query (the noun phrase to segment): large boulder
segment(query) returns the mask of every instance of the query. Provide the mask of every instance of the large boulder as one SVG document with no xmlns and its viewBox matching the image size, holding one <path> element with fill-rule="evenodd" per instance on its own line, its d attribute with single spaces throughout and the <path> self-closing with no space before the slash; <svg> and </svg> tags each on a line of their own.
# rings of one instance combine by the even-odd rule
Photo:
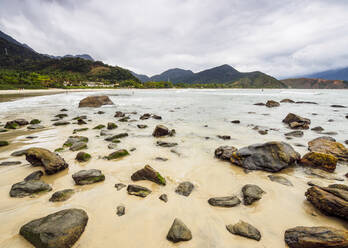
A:
<svg viewBox="0 0 348 248">
<path fill-rule="evenodd" d="M 20 234 L 27 240 L 36 247 L 41 248 L 68 248 L 72 247 L 82 234 L 88 221 L 87 213 L 83 210 L 79 209 L 67 209 L 49 215 L 45 217 L 34 220 L 22 226 L 20 230 Z"/>
<path fill-rule="evenodd" d="M 10 196 L 20 198 L 43 192 L 48 192 L 52 190 L 52 189 L 49 185 L 44 182 L 37 180 L 26 180 L 28 181 L 23 181 L 12 185 L 10 192 Z"/>
<path fill-rule="evenodd" d="M 145 167 L 139 170 L 132 174 L 131 179 L 134 181 L 144 180 L 148 180 L 158 184 L 161 185 L 166 185 L 166 181 L 164 177 L 158 172 L 148 165 L 145 165 Z"/>
<path fill-rule="evenodd" d="M 83 99 L 79 102 L 79 108 L 88 107 L 93 107 L 95 108 L 100 107 L 103 105 L 114 105 L 114 104 L 110 99 L 108 96 L 90 96 Z"/>
<path fill-rule="evenodd" d="M 334 156 L 339 160 L 346 161 L 348 161 L 348 149 L 342 144 L 338 142 L 334 139 L 333 138 L 324 136 L 325 137 L 319 137 L 315 139 L 308 142 L 308 149 L 313 152 L 316 152 L 330 154 Z"/>
<path fill-rule="evenodd" d="M 308 189 L 305 194 L 307 200 L 311 202 L 315 207 L 325 214 L 339 217 L 348 220 L 348 192 L 347 188 L 342 187 L 340 188 L 336 186 L 335 188 L 331 186 L 332 187 L 323 187 L 313 186 Z"/>
<path fill-rule="evenodd" d="M 336 165 L 338 160 L 335 156 L 329 154 L 316 152 L 309 152 L 302 157 L 300 163 L 303 165 L 314 167 L 325 170 L 325 171 L 332 172 L 336 169 Z"/>
<path fill-rule="evenodd" d="M 188 227 L 179 219 L 177 218 L 176 217 L 167 235 L 167 239 L 172 242 L 175 243 L 182 241 L 188 241 L 192 239 L 192 234 Z"/>
<path fill-rule="evenodd" d="M 311 122 L 309 119 L 305 118 L 302 117 L 292 113 L 289 113 L 283 120 L 284 123 L 288 124 L 290 128 L 295 129 L 309 129 L 309 126 Z"/>
<path fill-rule="evenodd" d="M 284 142 L 273 142 L 269 142 L 262 144 L 257 144 L 251 145 L 247 147 L 242 148 L 235 152 L 234 151 L 230 159 L 233 164 L 237 165 L 249 170 L 262 170 L 272 172 L 276 172 L 293 165 L 300 159 L 300 154 L 295 151 L 290 145 Z"/>
<path fill-rule="evenodd" d="M 59 155 L 48 150 L 43 148 L 30 148 L 25 151 L 26 160 L 33 166 L 43 166 L 45 170 L 45 173 L 49 175 L 56 173 L 65 169 L 69 166 L 62 157 L 59 156 Z"/>
<path fill-rule="evenodd" d="M 341 230 L 329 227 L 309 227 L 297 226 L 297 227 L 289 229 L 285 231 L 285 236 L 284 236 L 286 244 L 291 248 L 348 248 L 348 231 L 344 230 Z"/>
</svg>

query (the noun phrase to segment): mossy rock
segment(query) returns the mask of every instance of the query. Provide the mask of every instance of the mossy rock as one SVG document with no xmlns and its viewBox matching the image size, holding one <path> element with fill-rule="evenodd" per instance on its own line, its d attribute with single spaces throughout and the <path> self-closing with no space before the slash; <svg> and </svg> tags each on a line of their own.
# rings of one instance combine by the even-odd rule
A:
<svg viewBox="0 0 348 248">
<path fill-rule="evenodd" d="M 17 123 L 14 121 L 10 121 L 6 123 L 5 128 L 8 129 L 17 129 L 19 127 L 18 123 Z"/>
<path fill-rule="evenodd" d="M 64 189 L 66 190 L 61 190 L 54 193 L 49 200 L 49 201 L 54 202 L 59 202 L 68 200 L 71 196 L 75 193 L 73 189 Z"/>
<path fill-rule="evenodd" d="M 57 152 L 61 152 L 64 151 L 64 148 L 58 148 L 53 151 Z"/>
<path fill-rule="evenodd" d="M 301 160 L 301 164 L 304 165 L 314 167 L 325 170 L 325 171 L 332 172 L 336 169 L 338 158 L 330 154 L 315 152 L 309 152 L 303 156 Z"/>
<path fill-rule="evenodd" d="M 102 124 L 100 124 L 96 126 L 92 129 L 96 129 L 99 130 L 105 128 L 106 126 Z"/>
<path fill-rule="evenodd" d="M 115 144 L 122 142 L 118 139 L 114 139 L 110 142 L 115 143 L 117 143 Z"/>
<path fill-rule="evenodd" d="M 75 133 L 80 132 L 86 131 L 89 129 L 87 128 L 78 128 L 80 129 L 75 129 L 73 130 L 73 134 L 77 134 Z"/>
<path fill-rule="evenodd" d="M 0 128 L 0 133 L 8 132 L 8 130 L 3 128 Z"/>
<path fill-rule="evenodd" d="M 105 177 L 100 170 L 95 169 L 92 169 L 88 170 L 82 170 L 78 172 L 73 174 L 72 176 L 76 184 L 79 185 L 91 184 L 105 180 Z"/>
<path fill-rule="evenodd" d="M 91 159 L 91 155 L 85 152 L 79 152 L 76 156 L 76 158 L 75 159 L 80 162 L 86 162 L 90 160 Z"/>
<path fill-rule="evenodd" d="M 116 129 L 118 127 L 115 123 L 109 122 L 107 125 L 107 129 L 110 130 Z"/>
<path fill-rule="evenodd" d="M 34 119 L 30 121 L 31 126 L 32 125 L 39 124 L 41 123 L 41 121 L 37 119 Z"/>
<path fill-rule="evenodd" d="M 164 177 L 162 177 L 160 173 L 155 170 L 150 166 L 149 165 L 145 165 L 145 167 L 135 172 L 131 177 L 132 180 L 135 181 L 144 180 L 148 180 L 156 183 L 160 185 L 166 185 L 166 181 Z"/>
<path fill-rule="evenodd" d="M 0 141 L 0 147 L 7 146 L 9 145 L 9 142 L 7 141 Z"/>
<path fill-rule="evenodd" d="M 126 149 L 122 149 L 118 150 L 108 155 L 106 158 L 108 160 L 118 159 L 126 156 L 130 154 L 129 153 Z"/>
</svg>

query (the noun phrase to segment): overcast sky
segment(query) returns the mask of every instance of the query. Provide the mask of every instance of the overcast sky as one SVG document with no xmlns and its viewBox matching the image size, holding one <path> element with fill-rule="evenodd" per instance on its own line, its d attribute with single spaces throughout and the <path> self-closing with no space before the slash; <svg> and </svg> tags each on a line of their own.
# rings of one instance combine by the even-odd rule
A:
<svg viewBox="0 0 348 248">
<path fill-rule="evenodd" d="M 197 71 L 224 64 L 229 64 L 241 71 L 259 70 L 277 77 L 284 77 L 341 67 L 348 66 L 348 0 L 165 0 L 0 0 L 0 30 L 10 35 L 19 41 L 27 44 L 40 53 L 59 55 L 88 53 L 94 58 L 112 65 L 118 65 L 150 76 L 175 67 Z"/>
</svg>

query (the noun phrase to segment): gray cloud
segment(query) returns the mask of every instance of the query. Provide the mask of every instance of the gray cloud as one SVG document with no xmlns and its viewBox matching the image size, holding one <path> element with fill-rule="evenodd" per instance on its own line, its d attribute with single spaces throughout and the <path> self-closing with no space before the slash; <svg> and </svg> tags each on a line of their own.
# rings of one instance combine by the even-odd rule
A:
<svg viewBox="0 0 348 248">
<path fill-rule="evenodd" d="M 179 67 L 196 71 L 227 63 L 242 71 L 260 70 L 278 77 L 284 77 L 304 74 L 316 71 L 348 66 L 348 17 L 348 0 L 284 0 L 280 1 L 268 0 L 132 0 L 125 1 L 117 0 L 0 0 L 0 29 L 22 42 L 26 43 L 39 52 L 56 55 L 88 53 L 95 58 L 113 65 L 123 66 L 139 73 L 154 74 L 173 67 Z"/>
</svg>

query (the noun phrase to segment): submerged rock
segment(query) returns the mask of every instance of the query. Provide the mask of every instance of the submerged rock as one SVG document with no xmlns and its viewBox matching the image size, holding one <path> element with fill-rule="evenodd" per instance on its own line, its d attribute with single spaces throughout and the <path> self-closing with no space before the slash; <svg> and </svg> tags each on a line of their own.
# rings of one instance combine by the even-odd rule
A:
<svg viewBox="0 0 348 248">
<path fill-rule="evenodd" d="M 322 126 L 318 126 L 310 129 L 313 131 L 320 132 L 324 131 L 324 128 L 320 127 Z"/>
<path fill-rule="evenodd" d="M 309 152 L 302 157 L 300 162 L 302 166 L 303 165 L 313 167 L 325 170 L 325 171 L 332 172 L 336 169 L 336 165 L 338 160 L 335 156 L 329 154 L 314 152 Z"/>
<path fill-rule="evenodd" d="M 192 234 L 188 227 L 179 219 L 177 218 L 176 217 L 167 235 L 167 239 L 172 242 L 175 243 L 182 241 L 188 241 L 192 239 Z"/>
<path fill-rule="evenodd" d="M 0 165 L 1 166 L 7 166 L 18 165 L 22 163 L 21 161 L 3 161 L 5 162 L 1 162 Z"/>
<path fill-rule="evenodd" d="M 302 137 L 304 135 L 303 131 L 293 131 L 291 132 L 285 133 L 285 136 L 298 137 Z"/>
<path fill-rule="evenodd" d="M 56 121 L 58 122 L 54 122 L 53 125 L 56 126 L 62 126 L 70 124 L 70 122 L 66 121 Z"/>
<path fill-rule="evenodd" d="M 68 200 L 75 192 L 73 189 L 64 189 L 66 190 L 61 190 L 54 193 L 49 200 L 49 201 L 54 202 L 59 202 Z"/>
<path fill-rule="evenodd" d="M 143 197 L 143 198 L 150 194 L 152 191 L 149 189 L 148 188 L 137 185 L 128 185 L 127 190 L 127 191 L 129 195 L 133 195 L 141 197 Z"/>
<path fill-rule="evenodd" d="M 65 169 L 69 166 L 62 157 L 61 157 L 57 154 L 49 151 L 49 150 L 41 148 L 30 148 L 25 151 L 26 159 L 32 166 L 43 166 L 45 170 L 45 173 L 49 175 L 54 174 Z"/>
<path fill-rule="evenodd" d="M 173 147 L 178 145 L 178 143 L 170 142 L 161 141 L 157 141 L 156 144 L 157 146 L 166 147 Z"/>
<path fill-rule="evenodd" d="M 90 96 L 83 99 L 79 102 L 79 108 L 88 107 L 92 107 L 96 108 L 100 107 L 104 105 L 114 105 L 114 104 L 110 99 L 108 96 Z"/>
<path fill-rule="evenodd" d="M 52 189 L 49 185 L 44 182 L 37 180 L 30 180 L 28 181 L 23 181 L 12 185 L 10 192 L 10 196 L 13 197 L 21 198 L 27 196 L 42 192 L 48 192 L 52 190 Z"/>
<path fill-rule="evenodd" d="M 119 150 L 118 150 L 114 152 L 113 152 L 106 157 L 107 161 L 108 160 L 118 159 L 129 155 L 129 152 L 125 149 L 121 149 Z"/>
<path fill-rule="evenodd" d="M 239 221 L 238 223 L 233 225 L 231 224 L 226 226 L 227 229 L 230 233 L 252 239 L 259 241 L 261 238 L 261 234 L 258 229 L 248 223 L 247 223 L 243 221 Z"/>
<path fill-rule="evenodd" d="M 276 107 L 280 106 L 279 102 L 272 100 L 268 100 L 265 105 L 267 105 L 265 106 L 271 108 L 272 107 Z"/>
<path fill-rule="evenodd" d="M 343 219 L 348 220 L 348 200 L 347 202 L 348 195 L 348 191 L 344 189 L 338 189 L 326 187 L 319 187 L 313 186 L 308 189 L 305 194 L 306 198 L 310 202 L 318 209 L 325 214 L 339 217 Z"/>
<path fill-rule="evenodd" d="M 88 170 L 82 170 L 73 174 L 72 177 L 76 184 L 78 185 L 82 185 L 91 184 L 105 180 L 105 177 L 100 170 L 95 169 L 92 169 Z"/>
<path fill-rule="evenodd" d="M 324 226 L 316 227 L 309 227 L 297 226 L 297 227 L 286 230 L 284 236 L 286 244 L 291 248 L 344 248 L 348 247 L 348 232 L 344 230 L 341 230 L 329 227 L 322 227 Z"/>
<path fill-rule="evenodd" d="M 288 124 L 290 128 L 295 129 L 308 129 L 311 122 L 309 119 L 305 118 L 302 117 L 292 113 L 289 113 L 283 120 L 284 123 Z"/>
<path fill-rule="evenodd" d="M 143 124 L 139 124 L 136 126 L 140 129 L 144 129 L 148 127 L 148 126 Z"/>
<path fill-rule="evenodd" d="M 265 192 L 258 186 L 256 185 L 248 184 L 244 186 L 243 186 L 242 190 L 243 196 L 244 205 L 250 205 L 256 201 L 260 200 Z"/>
<path fill-rule="evenodd" d="M 128 136 L 128 133 L 118 133 L 120 134 L 113 135 L 109 137 L 105 138 L 105 141 L 114 141 L 112 140 L 123 138 Z"/>
<path fill-rule="evenodd" d="M 314 139 L 308 142 L 308 149 L 313 152 L 323 153 L 330 154 L 343 161 L 348 161 L 348 149 L 342 144 L 338 142 L 334 139 L 330 137 L 325 136 Z"/>
<path fill-rule="evenodd" d="M 105 128 L 106 126 L 102 124 L 100 124 L 96 126 L 92 129 L 96 129 L 99 130 Z"/>
<path fill-rule="evenodd" d="M 228 160 L 228 162 L 231 158 L 233 153 L 237 151 L 238 149 L 233 146 L 219 146 L 215 151 L 215 157 L 222 160 Z"/>
<path fill-rule="evenodd" d="M 321 169 L 311 168 L 306 168 L 304 172 L 308 175 L 320 178 L 324 178 L 325 179 L 330 180 L 345 181 L 342 178 L 335 175 L 332 175 L 332 173 L 328 173 Z"/>
<path fill-rule="evenodd" d="M 240 199 L 236 196 L 229 196 L 225 197 L 214 197 L 209 199 L 208 202 L 210 205 L 215 206 L 223 207 L 227 207 L 227 208 L 236 206 L 240 204 L 241 203 Z"/>
<path fill-rule="evenodd" d="M 227 135 L 217 135 L 217 137 L 223 140 L 230 140 L 231 138 L 231 136 Z"/>
<path fill-rule="evenodd" d="M 262 170 L 272 172 L 276 172 L 293 165 L 295 165 L 300 158 L 300 154 L 295 151 L 290 145 L 284 142 L 266 142 L 268 143 L 250 145 L 250 146 L 242 148 L 237 151 L 232 153 L 231 162 L 234 164 L 242 167 L 249 170 Z"/>
<path fill-rule="evenodd" d="M 286 178 L 282 176 L 276 175 L 268 175 L 268 177 L 271 181 L 276 182 L 282 184 L 286 186 L 293 186 L 293 184 Z"/>
<path fill-rule="evenodd" d="M 4 141 L 0 140 L 0 147 L 8 146 L 9 144 L 9 142 L 8 141 Z"/>
<path fill-rule="evenodd" d="M 132 174 L 131 179 L 134 181 L 144 180 L 148 180 L 158 184 L 161 185 L 166 185 L 166 181 L 164 177 L 162 177 L 160 173 L 155 170 L 150 166 L 146 164 L 144 168 L 139 170 Z"/>
<path fill-rule="evenodd" d="M 183 182 L 178 185 L 175 191 L 177 193 L 181 195 L 186 196 L 186 197 L 190 195 L 194 188 L 194 186 L 191 182 L 185 181 L 187 182 Z"/>
<path fill-rule="evenodd" d="M 87 213 L 83 210 L 79 209 L 67 209 L 48 215 L 48 216 L 31 221 L 23 226 L 22 226 L 20 230 L 20 234 L 27 240 L 36 247 L 45 248 L 68 248 L 72 247 L 82 234 L 88 221 Z"/>
<path fill-rule="evenodd" d="M 283 99 L 279 102 L 284 103 L 294 103 L 296 102 L 290 99 Z"/>
<path fill-rule="evenodd" d="M 43 176 L 43 172 L 41 170 L 37 170 L 39 171 L 36 171 L 30 174 L 26 177 L 25 176 L 24 181 L 37 180 L 41 180 L 39 179 Z"/>
</svg>

